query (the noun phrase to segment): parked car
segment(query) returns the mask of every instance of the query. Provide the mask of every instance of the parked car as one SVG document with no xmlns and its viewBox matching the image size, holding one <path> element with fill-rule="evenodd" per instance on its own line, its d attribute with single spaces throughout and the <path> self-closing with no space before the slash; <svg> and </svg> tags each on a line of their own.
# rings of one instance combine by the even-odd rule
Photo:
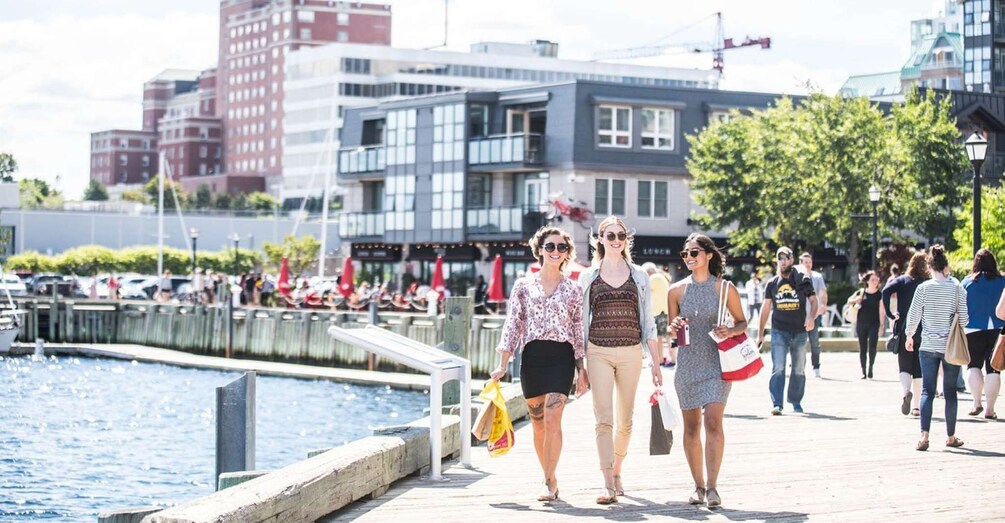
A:
<svg viewBox="0 0 1005 523">
<path fill-rule="evenodd" d="M 36 275 L 32 279 L 32 283 L 31 294 L 47 296 L 52 294 L 54 285 L 57 289 L 57 293 L 62 296 L 67 297 L 73 296 L 78 285 L 74 278 L 54 273 L 45 273 Z"/>
<path fill-rule="evenodd" d="M 28 295 L 27 285 L 17 276 L 13 274 L 4 274 L 0 283 L 0 298 L 5 298 L 4 288 L 12 296 L 22 297 Z"/>
</svg>

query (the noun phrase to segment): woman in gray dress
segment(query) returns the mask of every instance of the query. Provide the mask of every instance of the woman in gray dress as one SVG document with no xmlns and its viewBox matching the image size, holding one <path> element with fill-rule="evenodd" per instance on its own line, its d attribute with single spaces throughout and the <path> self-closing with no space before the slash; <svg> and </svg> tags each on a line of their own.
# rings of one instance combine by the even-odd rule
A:
<svg viewBox="0 0 1005 523">
<path fill-rule="evenodd" d="M 692 275 L 670 287 L 668 298 L 669 317 L 673 318 L 669 325 L 670 335 L 676 337 L 679 330 L 686 326 L 689 340 L 682 346 L 678 337 L 679 352 L 675 380 L 675 389 L 679 397 L 684 423 L 684 451 L 696 488 L 688 501 L 693 505 L 707 503 L 710 508 L 721 506 L 721 499 L 716 487 L 724 449 L 723 413 L 731 385 L 723 380 L 717 345 L 709 333 L 713 332 L 722 339 L 745 332 L 746 322 L 738 291 L 723 279 L 724 257 L 709 237 L 693 233 L 686 241 L 681 256 Z M 733 321 L 733 326 L 718 325 L 719 301 L 723 284 L 727 286 L 727 310 Z M 702 426 L 705 431 L 705 444 L 703 453 L 701 437 Z M 703 477 L 707 469 L 708 483 Z"/>
</svg>

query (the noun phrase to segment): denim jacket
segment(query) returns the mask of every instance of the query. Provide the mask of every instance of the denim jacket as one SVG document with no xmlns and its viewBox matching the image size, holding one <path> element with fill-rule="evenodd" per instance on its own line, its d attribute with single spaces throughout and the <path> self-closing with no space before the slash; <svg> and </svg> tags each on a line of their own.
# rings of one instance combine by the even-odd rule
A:
<svg viewBox="0 0 1005 523">
<path fill-rule="evenodd" d="M 657 340 L 656 326 L 651 306 L 651 293 L 648 273 L 635 264 L 630 264 L 632 278 L 638 287 L 640 323 L 642 338 L 641 346 L 643 350 L 647 349 L 647 340 Z M 584 340 L 589 340 L 589 330 L 592 320 L 592 314 L 590 300 L 590 287 L 600 273 L 600 267 L 598 263 L 581 273 L 578 280 L 583 290 L 583 312 Z"/>
</svg>

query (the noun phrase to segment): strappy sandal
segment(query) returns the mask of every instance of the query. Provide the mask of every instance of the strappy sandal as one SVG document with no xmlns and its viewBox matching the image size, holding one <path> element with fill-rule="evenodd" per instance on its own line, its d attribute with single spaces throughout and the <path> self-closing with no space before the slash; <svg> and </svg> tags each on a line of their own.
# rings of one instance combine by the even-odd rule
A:
<svg viewBox="0 0 1005 523">
<path fill-rule="evenodd" d="M 998 418 L 999 417 L 995 414 L 997 413 L 993 413 L 989 415 L 985 415 L 984 418 L 988 420 L 997 420 Z"/>
<path fill-rule="evenodd" d="M 708 488 L 706 492 L 707 503 L 708 508 L 717 508 L 721 506 L 721 498 L 717 492 L 716 488 Z"/>
<path fill-rule="evenodd" d="M 946 447 L 954 448 L 958 448 L 963 446 L 964 445 L 964 441 L 954 436 L 953 436 L 951 441 L 946 443 Z"/>
<path fill-rule="evenodd" d="M 537 500 L 543 502 L 552 502 L 558 500 L 558 489 L 551 491 L 549 482 L 545 480 L 544 485 L 545 489 L 545 493 L 538 496 Z"/>
<path fill-rule="evenodd" d="M 623 488 L 622 482 L 621 475 L 614 475 L 614 488 L 616 495 L 621 496 L 625 495 Z"/>
<path fill-rule="evenodd" d="M 701 487 L 696 487 L 689 499 L 689 503 L 693 505 L 700 505 L 705 503 L 706 489 Z"/>
<path fill-rule="evenodd" d="M 928 439 L 923 441 L 919 441 L 916 446 L 916 450 L 919 451 L 927 451 L 929 448 L 929 443 Z"/>
<path fill-rule="evenodd" d="M 616 490 L 614 488 L 603 486 L 604 493 L 596 498 L 595 503 L 601 505 L 608 505 L 618 503 L 617 494 Z"/>
<path fill-rule="evenodd" d="M 982 413 L 984 409 L 983 408 L 982 406 L 979 406 L 974 408 L 967 414 L 970 416 L 976 416 Z"/>
</svg>

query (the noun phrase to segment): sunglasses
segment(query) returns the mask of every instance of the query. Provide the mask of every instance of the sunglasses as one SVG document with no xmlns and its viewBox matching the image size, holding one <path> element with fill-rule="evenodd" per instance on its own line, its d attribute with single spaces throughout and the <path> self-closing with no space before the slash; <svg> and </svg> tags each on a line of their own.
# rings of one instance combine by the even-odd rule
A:
<svg viewBox="0 0 1005 523">
<path fill-rule="evenodd" d="M 777 260 L 781 261 L 785 261 L 790 260 L 793 258 L 791 256 L 783 254 L 781 254 L 777 256 Z"/>
<path fill-rule="evenodd" d="M 569 245 L 566 243 L 558 243 L 548 242 L 543 245 L 544 249 L 549 253 L 553 252 L 557 249 L 559 253 L 566 253 L 569 249 Z"/>
<path fill-rule="evenodd" d="M 697 258 L 700 252 L 706 252 L 702 249 L 697 248 L 693 248 L 689 250 L 683 250 L 679 253 L 682 259 L 687 259 L 689 256 L 693 258 Z"/>
<path fill-rule="evenodd" d="M 628 236 L 626 232 L 621 232 L 616 234 L 613 232 L 607 232 L 605 238 L 606 236 L 607 241 L 615 241 L 615 239 L 622 241 L 626 240 Z"/>
</svg>

